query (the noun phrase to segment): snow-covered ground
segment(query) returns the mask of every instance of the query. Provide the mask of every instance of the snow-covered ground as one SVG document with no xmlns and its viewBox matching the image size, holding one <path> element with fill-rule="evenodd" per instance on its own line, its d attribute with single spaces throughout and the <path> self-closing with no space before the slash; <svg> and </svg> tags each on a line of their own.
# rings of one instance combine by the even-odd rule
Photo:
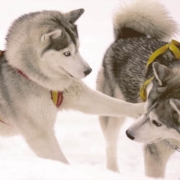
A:
<svg viewBox="0 0 180 180">
<path fill-rule="evenodd" d="M 37 158 L 28 147 L 22 137 L 19 136 L 7 138 L 0 137 L 0 180 L 57 180 L 122 180 L 131 179 L 136 180 L 144 179 L 149 179 L 144 176 L 144 170 L 142 149 L 142 145 L 129 140 L 124 133 L 127 128 L 132 122 L 129 118 L 121 130 L 118 146 L 118 160 L 121 173 L 115 173 L 107 170 L 105 164 L 105 142 L 99 125 L 97 116 L 86 115 L 78 112 L 63 112 L 58 114 L 57 121 L 55 128 L 57 138 L 66 156 L 71 164 L 71 166 L 54 161 Z M 93 69 L 93 72 L 84 80 L 88 85 L 94 89 L 97 73 L 101 63 L 105 50 L 113 40 L 112 25 L 111 17 L 118 4 L 118 0 L 0 0 L 0 49 L 4 49 L 5 41 L 5 36 L 10 25 L 14 19 L 25 13 L 40 10 L 57 10 L 65 12 L 78 8 L 85 8 L 85 14 L 81 17 L 77 23 L 79 28 L 79 32 L 81 45 L 81 52 L 83 56 Z M 167 166 L 166 179 L 175 180 L 180 179 L 180 173 L 178 165 L 180 165 L 180 153 L 176 152 L 171 158 Z M 167 7 L 175 19 L 180 22 L 179 17 L 180 17 L 179 8 L 180 2 L 178 1 L 161 0 Z M 176 37 L 175 38 L 180 40 L 180 38 Z"/>
</svg>

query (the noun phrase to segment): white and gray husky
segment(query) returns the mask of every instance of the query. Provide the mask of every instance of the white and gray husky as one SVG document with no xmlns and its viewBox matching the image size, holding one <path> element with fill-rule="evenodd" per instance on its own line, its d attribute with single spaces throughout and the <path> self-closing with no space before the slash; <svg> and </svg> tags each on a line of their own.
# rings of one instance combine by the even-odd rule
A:
<svg viewBox="0 0 180 180">
<path fill-rule="evenodd" d="M 59 145 L 54 133 L 54 124 L 58 110 L 69 109 L 74 109 L 85 113 L 105 115 L 126 116 L 137 117 L 142 111 L 144 105 L 142 103 L 136 104 L 118 100 L 107 96 L 97 91 L 93 90 L 88 87 L 80 80 L 90 73 L 91 69 L 81 56 L 79 50 L 78 34 L 77 27 L 74 23 L 84 13 L 83 8 L 66 13 L 62 13 L 57 11 L 44 11 L 27 14 L 15 20 L 9 30 L 7 37 L 7 43 L 6 50 L 0 55 L 0 134 L 6 136 L 17 134 L 21 134 L 25 139 L 29 146 L 39 157 L 52 159 L 62 161 L 60 162 L 68 163 Z M 132 111 L 128 112 L 130 108 Z"/>
<path fill-rule="evenodd" d="M 149 0 L 136 0 L 130 4 L 121 8 L 115 15 L 114 20 L 114 32 L 115 40 L 107 50 L 104 57 L 101 69 L 98 76 L 97 85 L 97 90 L 98 90 L 109 96 L 135 103 L 142 101 L 140 97 L 140 88 L 145 80 L 153 76 L 154 74 L 155 77 L 152 82 L 148 85 L 147 90 L 146 113 L 141 116 L 126 132 L 129 138 L 144 143 L 144 152 L 146 175 L 154 177 L 159 177 L 164 176 L 165 172 L 166 163 L 170 156 L 175 151 L 164 143 L 163 139 L 172 138 L 170 141 L 173 145 L 178 145 L 180 140 L 180 63 L 170 50 L 156 58 L 154 63 L 150 64 L 148 68 L 146 68 L 146 64 L 152 53 L 167 43 L 166 41 L 178 31 L 177 25 L 169 15 L 165 7 L 157 1 Z M 117 156 L 117 143 L 120 126 L 121 126 L 123 121 L 121 121 L 117 118 L 114 117 L 100 116 L 100 122 L 107 144 L 106 152 L 107 156 L 107 167 L 112 170 L 118 171 Z"/>
</svg>

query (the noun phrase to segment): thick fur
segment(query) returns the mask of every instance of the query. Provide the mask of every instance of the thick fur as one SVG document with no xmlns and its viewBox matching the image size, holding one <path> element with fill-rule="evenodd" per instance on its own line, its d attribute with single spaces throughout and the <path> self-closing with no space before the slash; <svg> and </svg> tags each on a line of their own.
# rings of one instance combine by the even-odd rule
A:
<svg viewBox="0 0 180 180">
<path fill-rule="evenodd" d="M 165 7 L 164 7 L 159 3 L 155 0 L 146 0 L 146 3 L 142 0 L 134 0 L 136 1 L 131 1 L 131 4 L 122 4 L 115 14 L 113 20 L 114 30 L 115 40 L 116 38 L 117 40 L 121 33 L 126 33 L 126 31 L 122 32 L 124 27 L 132 29 L 138 32 L 143 34 L 148 35 L 157 39 L 165 40 L 168 39 L 176 33 L 177 31 L 176 23 L 171 19 Z"/>
<path fill-rule="evenodd" d="M 148 90 L 148 98 L 146 104 L 146 111 L 126 132 L 127 136 L 131 139 L 143 143 L 148 144 L 144 150 L 145 156 L 146 174 L 150 176 L 159 177 L 164 176 L 165 172 L 166 164 L 170 156 L 175 150 L 166 145 L 164 139 L 166 139 L 174 146 L 180 146 L 180 88 L 179 84 L 180 74 L 180 64 L 177 59 L 176 62 L 172 63 L 169 68 L 156 62 L 153 65 L 153 71 L 155 76 L 155 80 L 149 85 Z"/>
<path fill-rule="evenodd" d="M 6 136 L 17 134 L 21 134 L 25 139 L 29 146 L 39 157 L 52 159 L 67 163 L 68 162 L 61 149 L 55 136 L 53 129 L 56 117 L 58 111 L 71 109 L 80 111 L 85 113 L 105 115 L 126 116 L 136 117 L 143 112 L 143 103 L 134 105 L 134 104 L 112 98 L 91 89 L 80 80 L 91 72 L 91 69 L 87 62 L 82 58 L 79 52 L 79 47 L 77 26 L 73 23 L 80 17 L 84 11 L 83 8 L 66 13 L 62 13 L 57 11 L 44 11 L 27 14 L 15 20 L 9 30 L 7 37 L 7 44 L 5 54 L 0 57 L 0 120 L 0 134 Z M 62 91 L 64 100 L 58 109 L 52 101 L 50 91 Z M 19 71 L 23 72 L 25 75 L 20 74 Z M 129 114 L 129 109 L 133 110 Z"/>
<path fill-rule="evenodd" d="M 156 72 L 156 76 L 152 83 L 148 86 L 148 100 L 146 103 L 146 111 L 149 112 L 149 110 L 159 98 L 160 94 L 151 94 L 155 92 L 157 86 L 153 85 L 156 81 L 160 82 L 160 77 L 163 76 L 160 68 L 153 69 L 152 63 L 146 70 L 146 63 L 152 53 L 159 48 L 168 43 L 163 41 L 165 39 L 170 39 L 177 31 L 177 25 L 169 15 L 166 9 L 157 1 L 153 1 L 149 0 L 145 1 L 140 0 L 136 0 L 120 9 L 114 16 L 114 35 L 115 39 L 114 41 L 107 50 L 104 56 L 103 62 L 98 76 L 97 85 L 97 89 L 107 95 L 130 102 L 136 103 L 141 101 L 139 93 L 141 86 L 146 79 L 152 77 Z M 119 120 L 113 117 L 106 117 L 100 116 L 100 122 L 107 144 L 106 150 L 107 156 L 107 167 L 112 170 L 119 171 L 117 161 L 117 144 L 119 131 L 124 119 L 122 118 Z M 166 163 L 172 151 L 167 145 L 162 145 L 169 150 L 161 153 L 162 147 L 157 147 L 157 143 L 151 145 L 145 146 L 145 164 L 146 174 L 153 177 L 157 177 L 164 176 Z M 179 63 L 171 52 L 168 51 L 164 54 L 157 57 L 156 61 L 169 67 L 173 67 L 174 63 L 177 70 L 177 63 Z M 160 138 L 154 132 L 154 128 L 147 127 L 138 137 L 144 140 L 145 144 L 147 142 L 145 136 L 151 136 L 153 137 L 150 141 L 155 140 L 154 137 Z M 169 117 L 173 111 L 171 107 L 165 114 L 162 107 L 160 110 L 156 111 L 156 115 L 161 113 L 163 117 L 169 113 Z M 172 89 L 175 91 L 177 84 L 179 84 L 178 76 L 175 75 L 173 80 L 174 84 Z M 131 139 L 136 138 L 132 132 L 128 130 L 128 135 Z M 161 101 L 162 105 L 161 106 L 167 109 L 170 105 L 166 106 L 163 101 Z M 169 136 L 174 129 L 172 124 L 172 130 L 168 131 Z M 145 131 L 151 131 L 151 134 L 149 135 Z M 167 126 L 168 120 L 167 120 L 164 125 Z M 138 129 L 135 133 L 139 134 Z M 154 66 L 160 67 L 159 64 Z M 168 129 L 166 127 L 163 132 Z M 163 138 L 167 138 L 162 134 Z M 178 134 L 178 131 L 173 135 Z M 161 74 L 159 77 L 157 74 Z M 158 134 L 161 134 L 161 130 Z"/>
</svg>

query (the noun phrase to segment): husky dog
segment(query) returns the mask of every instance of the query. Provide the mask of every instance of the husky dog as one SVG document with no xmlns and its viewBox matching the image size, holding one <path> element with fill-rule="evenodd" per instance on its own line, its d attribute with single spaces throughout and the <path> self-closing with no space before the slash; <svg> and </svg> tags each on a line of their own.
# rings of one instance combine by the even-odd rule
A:
<svg viewBox="0 0 180 180">
<path fill-rule="evenodd" d="M 135 104 L 119 100 L 107 96 L 86 86 L 81 80 L 91 72 L 91 68 L 83 59 L 80 54 L 79 50 L 78 34 L 77 27 L 74 23 L 83 13 L 84 9 L 77 9 L 67 13 L 63 13 L 56 11 L 44 11 L 27 14 L 15 20 L 9 30 L 7 37 L 7 44 L 5 52 L 1 53 L 0 62 L 0 134 L 5 136 L 13 135 L 19 133 L 24 137 L 29 146 L 39 157 L 52 159 L 62 161 L 60 162 L 68 163 L 59 145 L 54 133 L 54 124 L 58 110 L 71 109 L 81 111 L 85 113 L 115 116 L 127 116 L 136 117 L 143 112 L 144 103 Z M 51 91 L 56 91 L 60 92 L 60 102 L 58 99 L 58 108 L 51 99 L 52 94 Z M 62 100 L 61 107 L 59 105 Z M 131 113 L 128 109 L 132 109 Z"/>
<path fill-rule="evenodd" d="M 114 20 L 114 32 L 115 40 L 107 50 L 104 57 L 101 69 L 100 69 L 97 81 L 97 89 L 107 95 L 130 102 L 136 103 L 142 101 L 140 97 L 140 88 L 145 80 L 153 76 L 155 76 L 154 80 L 149 85 L 147 91 L 148 95 L 148 99 L 146 103 L 146 113 L 142 115 L 137 123 L 127 131 L 127 134 L 131 139 L 138 140 L 145 143 L 151 143 L 158 139 L 159 140 L 166 138 L 180 139 L 180 86 L 180 69 L 179 71 L 180 64 L 173 54 L 169 51 L 162 55 L 158 56 L 155 63 L 149 65 L 148 69 L 146 69 L 146 63 L 153 52 L 166 44 L 168 39 L 175 34 L 178 30 L 177 26 L 173 19 L 169 17 L 167 10 L 159 2 L 151 0 L 136 0 L 127 6 L 123 6 L 115 15 Z M 121 122 L 118 117 L 100 116 L 100 123 L 106 140 L 106 144 L 107 167 L 112 170 L 118 171 L 117 156 L 117 144 L 119 131 L 124 118 L 121 118 Z M 165 167 L 166 162 L 173 150 L 161 141 L 158 143 L 145 146 L 145 162 L 146 174 L 150 176 L 157 177 L 164 175 Z"/>
</svg>

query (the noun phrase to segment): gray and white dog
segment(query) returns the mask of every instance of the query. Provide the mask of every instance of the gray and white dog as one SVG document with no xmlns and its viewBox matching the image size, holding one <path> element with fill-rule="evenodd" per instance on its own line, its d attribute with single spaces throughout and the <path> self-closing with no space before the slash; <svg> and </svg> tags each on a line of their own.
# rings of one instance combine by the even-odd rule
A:
<svg viewBox="0 0 180 180">
<path fill-rule="evenodd" d="M 140 97 L 140 88 L 143 84 L 143 82 L 154 75 L 155 77 L 152 82 L 148 85 L 147 90 L 146 113 L 141 116 L 134 125 L 127 130 L 127 135 L 130 139 L 139 141 L 145 143 L 144 152 L 146 175 L 154 177 L 159 177 L 164 176 L 166 164 L 168 159 L 174 150 L 165 144 L 161 139 L 172 138 L 174 140 L 168 140 L 175 144 L 179 144 L 180 138 L 180 63 L 170 50 L 156 58 L 155 62 L 146 69 L 146 64 L 152 53 L 167 43 L 166 41 L 178 31 L 177 25 L 172 18 L 170 18 L 168 13 L 164 6 L 156 1 L 148 0 L 144 1 L 140 0 L 136 0 L 127 6 L 123 6 L 116 14 L 114 18 L 114 32 L 115 40 L 106 51 L 98 77 L 97 84 L 97 89 L 105 94 L 109 95 L 109 96 L 135 103 L 142 101 Z M 107 167 L 112 170 L 118 171 L 117 156 L 117 144 L 119 131 L 123 121 L 113 117 L 100 117 L 100 122 L 106 141 Z M 159 141 L 154 144 L 155 141 Z"/>
<path fill-rule="evenodd" d="M 9 30 L 7 37 L 7 44 L 5 52 L 1 53 L 0 60 L 0 134 L 6 136 L 17 134 L 21 134 L 25 139 L 29 146 L 39 157 L 52 159 L 62 161 L 60 162 L 68 163 L 59 145 L 54 133 L 54 124 L 58 110 L 68 109 L 72 109 L 86 113 L 105 115 L 126 116 L 137 117 L 142 111 L 144 105 L 141 103 L 135 104 L 119 100 L 107 96 L 97 91 L 91 89 L 80 80 L 90 73 L 91 69 L 81 56 L 79 50 L 78 34 L 77 27 L 74 23 L 84 13 L 83 8 L 66 13 L 62 13 L 58 11 L 44 11 L 27 14 L 15 20 Z M 129 114 L 129 108 L 133 110 Z M 57 90 L 59 93 L 53 93 Z"/>
</svg>

